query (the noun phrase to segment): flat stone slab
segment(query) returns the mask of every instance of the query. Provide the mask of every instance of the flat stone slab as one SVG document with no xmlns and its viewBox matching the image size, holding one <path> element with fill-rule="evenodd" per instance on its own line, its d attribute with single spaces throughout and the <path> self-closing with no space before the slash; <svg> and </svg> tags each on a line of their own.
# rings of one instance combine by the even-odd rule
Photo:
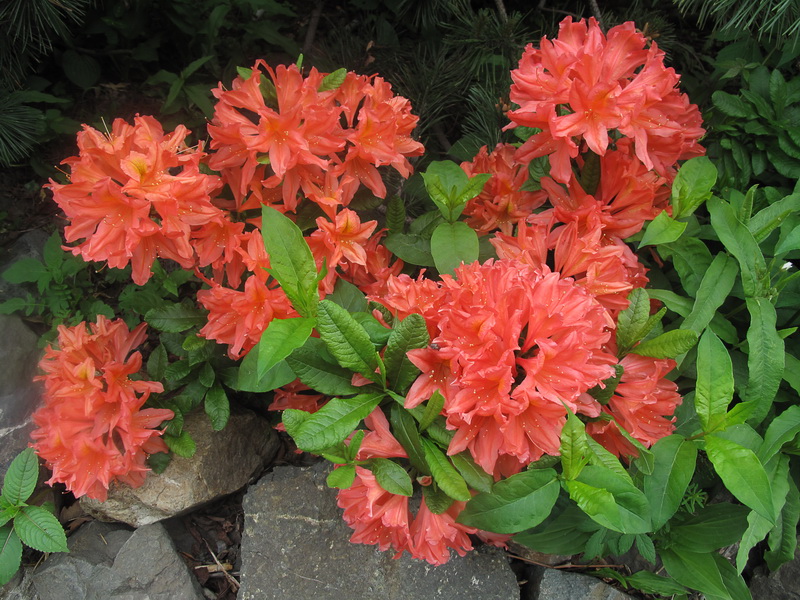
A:
<svg viewBox="0 0 800 600">
<path fill-rule="evenodd" d="M 294 600 L 356 600 L 361 599 L 392 600 L 429 600 L 433 598 L 449 598 L 461 600 L 519 600 L 520 593 L 517 580 L 502 551 L 484 546 L 459 558 L 455 553 L 447 564 L 436 567 L 405 555 L 395 561 L 391 552 L 380 552 L 377 547 L 350 543 L 351 530 L 343 520 L 335 499 L 336 492 L 326 486 L 327 464 L 321 463 L 309 468 L 279 467 L 248 490 L 243 502 L 245 518 L 241 552 L 242 560 L 240 600 L 265 600 L 290 598 Z"/>
<path fill-rule="evenodd" d="M 620 591 L 592 576 L 573 573 L 567 573 L 560 570 L 548 568 L 544 570 L 536 597 L 540 600 L 578 600 L 582 599 L 601 600 L 634 600 L 633 597 Z"/>
</svg>

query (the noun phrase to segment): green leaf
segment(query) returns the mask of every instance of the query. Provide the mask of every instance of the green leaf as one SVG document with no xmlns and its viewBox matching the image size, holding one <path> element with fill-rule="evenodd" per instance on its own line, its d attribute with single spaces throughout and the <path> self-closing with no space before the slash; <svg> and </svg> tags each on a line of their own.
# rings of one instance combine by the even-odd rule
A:
<svg viewBox="0 0 800 600">
<path fill-rule="evenodd" d="M 323 79 L 317 91 L 320 92 L 324 92 L 338 89 L 344 83 L 347 73 L 347 68 L 341 68 L 326 75 Z"/>
<path fill-rule="evenodd" d="M 147 311 L 145 315 L 145 321 L 151 326 L 161 331 L 172 333 L 179 333 L 187 330 L 193 327 L 205 324 L 207 320 L 206 312 L 183 304 L 172 304 L 163 308 L 154 308 Z"/>
<path fill-rule="evenodd" d="M 687 226 L 687 223 L 677 221 L 668 215 L 666 211 L 662 211 L 647 226 L 644 234 L 639 244 L 639 248 L 650 245 L 656 245 L 674 242 L 680 238 Z"/>
<path fill-rule="evenodd" d="M 711 215 L 711 223 L 720 240 L 740 264 L 743 286 L 745 295 L 749 297 L 766 296 L 770 288 L 769 273 L 761 250 L 749 229 L 738 220 L 731 205 L 713 196 L 708 202 L 708 208 Z"/>
<path fill-rule="evenodd" d="M 14 519 L 14 530 L 24 544 L 42 552 L 68 552 L 65 533 L 61 525 L 53 514 L 40 506 L 24 506 Z"/>
<path fill-rule="evenodd" d="M 50 275 L 48 270 L 42 262 L 33 258 L 21 258 L 15 262 L 7 269 L 3 273 L 3 279 L 11 283 L 17 284 L 29 282 L 36 282 L 46 277 L 49 282 Z"/>
<path fill-rule="evenodd" d="M 173 453 L 183 458 L 190 458 L 196 453 L 196 443 L 187 431 L 182 431 L 179 436 L 175 436 L 165 433 L 162 438 Z"/>
<path fill-rule="evenodd" d="M 676 357 L 689 351 L 697 342 L 698 338 L 697 333 L 691 330 L 681 329 L 676 329 L 662 334 L 639 344 L 632 349 L 632 353 L 644 356 L 660 359 Z"/>
<path fill-rule="evenodd" d="M 426 266 L 433 267 L 435 264 L 431 252 L 430 237 L 412 233 L 407 234 L 403 233 L 391 233 L 384 239 L 384 244 L 393 254 L 407 263 L 420 266 Z"/>
<path fill-rule="evenodd" d="M 554 469 L 543 469 L 521 472 L 495 484 L 491 493 L 479 493 L 471 499 L 456 520 L 460 523 L 486 531 L 501 533 L 516 533 L 536 526 L 549 516 L 561 490 Z"/>
<path fill-rule="evenodd" d="M 298 378 L 307 386 L 325 395 L 336 396 L 355 394 L 362 390 L 352 384 L 352 372 L 336 364 L 324 360 L 313 346 L 304 346 L 293 351 L 286 361 Z"/>
<path fill-rule="evenodd" d="M 647 499 L 643 493 L 622 476 L 607 468 L 591 465 L 587 465 L 580 473 L 577 479 L 563 482 L 570 496 L 587 515 L 602 526 L 617 532 L 631 534 L 645 533 L 651 530 L 650 512 Z"/>
<path fill-rule="evenodd" d="M 418 314 L 410 314 L 394 327 L 389 337 L 383 359 L 385 365 L 387 379 L 392 389 L 400 393 L 404 393 L 417 377 L 420 371 L 408 358 L 407 354 L 409 350 L 423 348 L 429 343 L 429 336 L 425 322 L 422 316 Z"/>
<path fill-rule="evenodd" d="M 769 535 L 769 550 L 765 553 L 764 557 L 770 570 L 775 571 L 783 564 L 794 559 L 797 543 L 797 526 L 800 519 L 800 493 L 794 481 L 790 478 L 788 482 L 789 489 L 776 526 Z"/>
<path fill-rule="evenodd" d="M 429 510 L 434 514 L 442 514 L 452 506 L 454 500 L 440 489 L 434 482 L 433 484 L 422 488 L 424 501 Z"/>
<path fill-rule="evenodd" d="M 293 221 L 275 209 L 264 205 L 262 209 L 262 236 L 270 263 L 270 273 L 279 283 L 294 307 L 302 316 L 311 318 L 316 315 L 318 296 L 317 286 L 318 276 L 316 265 L 311 251 L 300 230 Z"/>
<path fill-rule="evenodd" d="M 307 452 L 318 453 L 343 441 L 356 427 L 360 422 L 374 410 L 383 398 L 383 394 L 377 393 L 364 393 L 351 398 L 334 398 L 303 422 L 296 433 L 292 435 L 298 447 Z"/>
<path fill-rule="evenodd" d="M 702 156 L 687 160 L 680 168 L 672 184 L 672 193 L 671 202 L 673 209 L 673 215 L 675 219 L 685 218 L 692 214 L 698 206 L 710 198 L 712 189 L 717 179 L 717 169 L 709 158 Z"/>
<path fill-rule="evenodd" d="M 226 393 L 220 383 L 216 382 L 208 391 L 205 396 L 204 405 L 206 414 L 209 416 L 213 429 L 216 431 L 222 430 L 227 423 L 230 415 L 230 404 Z"/>
<path fill-rule="evenodd" d="M 364 294 L 353 284 L 343 279 L 338 279 L 334 287 L 334 291 L 325 298 L 335 303 L 352 313 L 365 312 L 368 310 L 368 303 Z"/>
<path fill-rule="evenodd" d="M 453 466 L 449 460 L 436 444 L 423 437 L 422 436 L 421 441 L 426 463 L 428 464 L 432 477 L 437 484 L 447 495 L 456 500 L 463 501 L 469 501 L 472 497 L 463 478 Z"/>
<path fill-rule="evenodd" d="M 746 518 L 750 510 L 743 506 L 726 503 L 718 503 L 705 506 L 692 515 L 681 518 L 675 517 L 671 523 L 664 544 L 669 547 L 677 547 L 682 551 L 711 552 L 739 541 L 747 526 Z"/>
<path fill-rule="evenodd" d="M 733 396 L 734 386 L 733 369 L 730 356 L 723 343 L 710 330 L 706 330 L 701 337 L 698 345 L 697 358 L 697 379 L 694 402 L 696 411 L 705 432 L 714 432 L 723 422 L 730 402 Z"/>
<path fill-rule="evenodd" d="M 20 506 L 28 499 L 35 489 L 39 473 L 39 463 L 38 458 L 33 448 L 27 448 L 15 457 L 8 468 L 4 478 L 2 493 L 2 497 L 13 506 Z"/>
<path fill-rule="evenodd" d="M 772 404 L 782 379 L 785 363 L 784 343 L 776 329 L 776 308 L 767 298 L 747 298 L 746 302 L 750 317 L 750 325 L 747 332 L 748 350 L 748 382 L 743 395 L 744 399 L 754 403 L 754 409 L 748 421 L 756 426 L 765 418 Z"/>
<path fill-rule="evenodd" d="M 637 550 L 642 557 L 650 563 L 654 565 L 657 563 L 657 557 L 655 547 L 653 541 L 648 535 L 642 534 L 635 535 L 635 541 Z M 658 529 L 655 526 L 654 529 Z"/>
<path fill-rule="evenodd" d="M 148 358 L 147 363 L 147 373 L 150 378 L 156 381 L 160 381 L 165 378 L 166 370 L 168 363 L 168 355 L 165 347 L 163 343 L 160 343 L 153 351 Z"/>
<path fill-rule="evenodd" d="M 22 549 L 22 544 L 11 524 L 0 527 L 0 586 L 3 586 L 11 580 L 18 570 L 21 563 Z"/>
<path fill-rule="evenodd" d="M 650 315 L 650 297 L 643 288 L 634 288 L 628 295 L 629 306 L 618 315 L 616 338 L 617 345 L 621 355 L 627 352 L 650 331 L 643 331 Z"/>
<path fill-rule="evenodd" d="M 681 329 L 692 330 L 700 336 L 710 322 L 717 310 L 727 298 L 734 285 L 738 271 L 738 263 L 723 252 L 716 255 L 703 276 L 691 312 L 681 325 Z"/>
<path fill-rule="evenodd" d="M 548 519 L 540 525 L 530 530 L 514 536 L 514 541 L 543 553 L 571 555 L 582 552 L 593 532 L 598 530 L 600 526 L 590 519 L 575 506 L 571 505 L 553 519 Z"/>
<path fill-rule="evenodd" d="M 782 446 L 795 438 L 800 431 L 800 406 L 795 405 L 790 407 L 774 418 L 770 423 L 764 435 L 764 441 L 757 453 L 759 460 L 764 464 L 780 451 Z"/>
<path fill-rule="evenodd" d="M 562 429 L 560 437 L 560 453 L 564 479 L 571 480 L 577 478 L 581 471 L 589 462 L 590 453 L 584 423 L 569 409 L 567 419 Z"/>
<path fill-rule="evenodd" d="M 420 431 L 423 431 L 431 425 L 436 417 L 440 415 L 444 406 L 445 399 L 437 389 L 426 403 L 423 415 L 419 423 L 419 427 Z"/>
<path fill-rule="evenodd" d="M 411 465 L 423 474 L 430 474 L 430 470 L 426 461 L 421 438 L 417 427 L 417 423 L 408 411 L 399 405 L 393 405 L 390 411 L 390 422 L 392 427 L 392 431 L 398 441 L 403 447 L 408 455 Z"/>
<path fill-rule="evenodd" d="M 396 462 L 385 458 L 374 458 L 370 460 L 369 468 L 375 476 L 378 484 L 385 490 L 390 493 L 409 497 L 413 495 L 413 484 L 411 479 L 406 470 Z"/>
<path fill-rule="evenodd" d="M 748 228 L 757 242 L 762 242 L 775 229 L 781 225 L 786 218 L 797 213 L 800 209 L 800 194 L 793 194 L 783 198 L 780 200 L 769 205 L 754 215 L 748 224 Z"/>
<path fill-rule="evenodd" d="M 642 592 L 649 594 L 655 594 L 667 596 L 686 594 L 686 588 L 676 582 L 671 578 L 658 575 L 649 571 L 639 571 L 625 578 L 628 585 Z"/>
<path fill-rule="evenodd" d="M 321 337 L 330 352 L 340 365 L 357 372 L 370 379 L 375 379 L 380 360 L 367 332 L 345 309 L 328 300 L 324 300 L 319 303 L 317 329 Z"/>
<path fill-rule="evenodd" d="M 454 222 L 458 219 L 464 207 L 469 200 L 480 194 L 484 185 L 492 175 L 482 174 L 470 177 L 455 163 L 451 161 L 433 161 L 422 175 L 426 189 L 428 193 L 447 221 Z"/>
<path fill-rule="evenodd" d="M 716 471 L 729 491 L 740 501 L 774 524 L 776 516 L 773 505 L 772 490 L 766 473 L 763 466 L 753 451 L 729 440 L 710 434 L 705 437 L 706 452 Z"/>
<path fill-rule="evenodd" d="M 654 530 L 660 529 L 676 512 L 680 506 L 682 499 L 695 470 L 697 451 L 696 446 L 679 435 L 673 435 L 660 439 L 651 449 L 655 459 L 653 474 L 644 479 L 644 493 L 650 505 L 652 517 L 652 525 Z"/>
<path fill-rule="evenodd" d="M 480 492 L 491 493 L 495 479 L 478 465 L 477 465 L 471 455 L 467 450 L 450 457 L 453 464 L 465 480 L 469 487 Z"/>
<path fill-rule="evenodd" d="M 297 348 L 301 347 L 310 336 L 315 324 L 314 319 L 300 317 L 285 319 L 273 319 L 262 335 L 258 345 L 256 378 L 260 381 L 269 370 L 288 356 Z"/>
<path fill-rule="evenodd" d="M 682 550 L 678 552 L 671 549 L 662 549 L 659 554 L 669 575 L 684 586 L 701 591 L 708 596 L 728 600 L 750 600 L 748 596 L 732 596 L 727 587 L 721 571 L 723 568 L 722 563 L 726 564 L 733 571 L 734 577 L 738 575 L 727 561 L 716 553 L 704 554 Z"/>
<path fill-rule="evenodd" d="M 296 409 L 285 409 L 282 414 L 282 422 L 287 433 L 293 438 L 298 434 L 301 427 L 311 416 L 312 413 Z"/>
<path fill-rule="evenodd" d="M 356 474 L 355 465 L 343 465 L 333 470 L 327 477 L 326 483 L 330 488 L 346 489 L 350 488 L 354 481 Z"/>
<path fill-rule="evenodd" d="M 464 222 L 457 221 L 452 223 L 441 223 L 434 231 L 431 238 L 431 252 L 437 269 L 443 274 L 453 274 L 456 267 L 463 263 L 469 264 L 478 260 L 479 244 L 477 233 Z"/>
<path fill-rule="evenodd" d="M 755 116 L 752 107 L 740 97 L 723 91 L 717 90 L 712 95 L 712 101 L 715 107 L 720 110 L 728 116 L 747 119 L 751 119 Z"/>
<path fill-rule="evenodd" d="M 147 456 L 147 465 L 155 474 L 159 474 L 163 473 L 171 462 L 172 456 L 167 452 L 156 452 Z"/>
<path fill-rule="evenodd" d="M 233 388 L 240 391 L 261 393 L 273 390 L 283 386 L 295 380 L 297 376 L 286 360 L 279 362 L 267 371 L 261 379 L 257 377 L 259 357 L 259 345 L 255 345 L 244 357 L 236 370 L 236 379 Z"/>
</svg>

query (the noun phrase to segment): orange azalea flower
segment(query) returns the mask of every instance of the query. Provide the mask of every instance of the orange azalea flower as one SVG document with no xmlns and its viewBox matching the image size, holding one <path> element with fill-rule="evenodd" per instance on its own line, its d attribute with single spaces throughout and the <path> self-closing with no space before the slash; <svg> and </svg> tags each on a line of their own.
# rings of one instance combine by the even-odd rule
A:
<svg viewBox="0 0 800 600">
<path fill-rule="evenodd" d="M 318 229 L 310 236 L 312 237 L 319 235 L 323 243 L 329 251 L 328 255 L 328 268 L 333 270 L 343 259 L 351 263 L 365 266 L 367 262 L 367 254 L 364 247 L 377 225 L 377 221 L 372 221 L 362 224 L 358 214 L 350 209 L 344 208 L 335 216 L 335 221 L 331 222 L 324 217 L 319 217 L 316 221 Z"/>
<path fill-rule="evenodd" d="M 429 510 L 423 496 L 416 515 L 412 514 L 408 497 L 390 493 L 382 488 L 371 471 L 356 465 L 356 476 L 352 487 L 338 491 L 337 503 L 344 511 L 343 518 L 354 531 L 350 539 L 353 543 L 377 545 L 382 552 L 391 548 L 397 551 L 395 559 L 407 550 L 413 558 L 423 559 L 434 565 L 445 564 L 450 558 L 450 549 L 454 549 L 462 557 L 473 547 L 468 534 L 482 533 L 474 528 L 456 523 L 457 516 L 464 508 L 466 502 L 455 502 L 442 514 L 434 514 Z M 388 420 L 378 407 L 365 420 L 368 431 L 364 437 L 357 456 L 358 460 L 365 461 L 371 458 L 407 458 L 406 452 L 390 432 Z"/>
<path fill-rule="evenodd" d="M 558 454 L 560 432 L 566 417 L 565 403 L 575 412 L 597 416 L 601 408 L 585 392 L 610 375 L 615 358 L 602 348 L 610 338 L 613 322 L 599 303 L 569 278 L 512 259 L 458 267 L 455 277 L 444 275 L 435 301 L 421 305 L 421 313 L 432 330 L 432 344 L 427 348 L 409 351 L 409 359 L 423 371 L 406 396 L 406 406 L 412 408 L 430 397 L 436 389 L 446 398 L 443 412 L 449 428 L 456 432 L 448 451 L 452 455 L 468 448 L 479 465 L 497 476 L 511 474 L 545 454 Z"/>
<path fill-rule="evenodd" d="M 517 159 L 525 163 L 535 157 L 550 155 L 551 175 L 557 182 L 566 183 L 572 175 L 570 161 L 586 148 L 603 157 L 611 142 L 610 131 L 614 130 L 633 140 L 636 154 L 644 165 L 667 177 L 676 161 L 704 153 L 696 142 L 704 133 L 699 112 L 677 88 L 679 77 L 664 65 L 664 54 L 654 42 L 646 49 L 647 41 L 631 22 L 611 28 L 606 37 L 594 18 L 573 22 L 570 16 L 560 23 L 559 36 L 553 40 L 542 38 L 539 49 L 527 46 L 517 70 L 513 71 L 510 99 L 520 107 L 509 112 L 512 127 L 521 125 L 541 129 L 519 149 Z"/>
<path fill-rule="evenodd" d="M 136 116 L 133 127 L 120 119 L 115 120 L 111 133 L 106 136 L 87 126 L 78 135 L 79 156 L 63 161 L 70 167 L 69 184 L 59 184 L 51 180 L 47 187 L 53 191 L 54 199 L 71 223 L 64 229 L 67 243 L 84 240 L 69 250 L 89 261 L 107 261 L 109 266 L 120 268 L 132 263 L 134 283 L 143 284 L 151 277 L 151 265 L 157 256 L 174 260 L 185 268 L 192 268 L 198 261 L 190 240 L 196 229 L 214 223 L 221 227 L 227 216 L 212 204 L 210 195 L 219 187 L 219 178 L 199 172 L 199 163 L 204 154 L 198 149 L 191 151 L 183 142 L 190 131 L 180 125 L 172 134 L 164 134 L 160 124 L 152 117 Z"/>
<path fill-rule="evenodd" d="M 516 148 L 509 144 L 498 144 L 491 154 L 487 153 L 487 147 L 483 146 L 472 162 L 463 162 L 460 167 L 470 176 L 482 173 L 492 173 L 491 177 L 479 195 L 469 201 L 464 209 L 468 224 L 480 234 L 484 234 L 497 230 L 509 235 L 517 222 L 529 216 L 533 211 L 544 203 L 546 196 L 544 192 L 527 192 L 520 189 L 528 178 L 528 171 L 526 166 L 515 161 Z"/>
<path fill-rule="evenodd" d="M 77 498 L 84 495 L 104 501 L 111 481 L 118 480 L 135 487 L 143 483 L 147 468 L 145 461 L 148 454 L 168 451 L 160 436 L 162 432 L 154 428 L 173 417 L 172 411 L 164 409 L 142 409 L 150 394 L 163 391 L 163 386 L 157 382 L 130 379 L 142 366 L 141 354 L 131 351 L 146 339 L 144 323 L 131 332 L 121 320 L 111 321 L 99 315 L 96 323 L 88 326 L 84 322 L 72 328 L 59 326 L 58 348 L 48 346 L 39 366 L 46 374 L 36 378 L 45 382 L 44 405 L 32 415 L 38 428 L 32 432 L 33 446 L 53 473 L 48 483 L 63 482 Z"/>
</svg>

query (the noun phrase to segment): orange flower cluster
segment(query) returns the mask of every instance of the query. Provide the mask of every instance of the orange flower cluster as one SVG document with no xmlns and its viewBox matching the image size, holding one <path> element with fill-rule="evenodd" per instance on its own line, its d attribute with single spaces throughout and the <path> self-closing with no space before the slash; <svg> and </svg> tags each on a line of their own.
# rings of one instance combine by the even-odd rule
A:
<svg viewBox="0 0 800 600">
<path fill-rule="evenodd" d="M 152 117 L 136 116 L 133 127 L 121 119 L 116 119 L 109 134 L 105 135 L 86 125 L 78 135 L 79 156 L 66 159 L 63 163 L 70 167 L 69 184 L 59 184 L 51 180 L 47 187 L 53 191 L 54 199 L 71 222 L 65 229 L 66 242 L 84 240 L 69 250 L 89 261 L 106 261 L 110 267 L 122 268 L 131 263 L 133 281 L 140 286 L 150 278 L 152 264 L 157 256 L 173 260 L 186 269 L 213 264 L 230 251 L 223 242 L 241 229 L 241 225 L 230 222 L 222 211 L 212 204 L 211 196 L 219 187 L 219 178 L 200 172 L 200 162 L 204 155 L 198 148 L 190 149 L 183 143 L 189 131 L 181 125 L 172 134 L 165 134 L 160 124 Z"/>
<path fill-rule="evenodd" d="M 513 122 L 508 127 L 523 126 L 540 129 L 519 150 L 518 160 L 526 163 L 535 157 L 549 155 L 552 178 L 561 183 L 568 183 L 572 172 L 570 162 L 586 149 L 603 157 L 621 135 L 632 140 L 634 154 L 647 168 L 669 178 L 677 161 L 704 154 L 697 141 L 703 134 L 700 112 L 677 87 L 679 76 L 664 64 L 664 54 L 654 42 L 647 48 L 647 40 L 630 22 L 611 28 L 605 36 L 595 19 L 575 22 L 568 16 L 560 25 L 559 35 L 555 40 L 542 39 L 538 48 L 528 45 L 517 69 L 511 72 L 513 82 L 510 99 L 520 107 L 508 113 Z"/>
<path fill-rule="evenodd" d="M 58 347 L 48 346 L 39 366 L 46 375 L 36 378 L 45 381 L 44 406 L 38 409 L 32 417 L 38 428 L 32 432 L 33 446 L 53 473 L 48 483 L 62 482 L 76 497 L 85 496 L 105 501 L 110 483 L 116 479 L 135 487 L 140 486 L 149 470 L 145 463 L 148 454 L 169 451 L 160 437 L 162 432 L 154 428 L 174 416 L 170 409 L 141 408 L 151 394 L 164 391 L 161 383 L 130 378 L 143 366 L 141 354 L 132 350 L 144 341 L 146 324 L 142 324 L 130 332 L 122 320 L 111 321 L 99 315 L 96 324 L 81 323 L 71 328 L 59 326 Z"/>
</svg>

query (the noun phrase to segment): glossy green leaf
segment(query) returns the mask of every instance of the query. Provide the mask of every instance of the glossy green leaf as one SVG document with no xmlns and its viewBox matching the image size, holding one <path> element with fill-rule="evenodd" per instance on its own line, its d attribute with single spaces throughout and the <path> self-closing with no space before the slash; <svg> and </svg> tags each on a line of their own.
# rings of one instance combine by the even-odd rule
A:
<svg viewBox="0 0 800 600">
<path fill-rule="evenodd" d="M 188 431 L 181 431 L 179 435 L 175 436 L 174 435 L 164 434 L 162 438 L 173 453 L 182 458 L 190 458 L 196 453 L 196 444 Z"/>
<path fill-rule="evenodd" d="M 319 352 L 315 345 L 308 345 L 297 349 L 286 359 L 286 363 L 301 381 L 307 386 L 323 394 L 331 396 L 341 396 L 355 394 L 362 390 L 352 384 L 352 372 L 321 357 Z"/>
<path fill-rule="evenodd" d="M 704 156 L 690 159 L 682 164 L 672 184 L 672 193 L 671 202 L 673 209 L 673 215 L 675 219 L 683 218 L 692 214 L 698 206 L 709 199 L 717 177 L 717 170 L 711 160 Z"/>
<path fill-rule="evenodd" d="M 573 505 L 554 517 L 550 518 L 535 528 L 513 536 L 515 542 L 544 553 L 570 555 L 581 553 L 592 534 L 599 529 L 600 525 L 589 519 L 587 515 Z"/>
<path fill-rule="evenodd" d="M 678 221 L 669 216 L 666 211 L 662 211 L 647 226 L 644 234 L 639 244 L 639 248 L 651 245 L 667 244 L 675 241 L 679 239 L 687 227 L 687 223 Z"/>
<path fill-rule="evenodd" d="M 390 422 L 392 427 L 392 431 L 396 438 L 406 451 L 412 466 L 424 474 L 430 474 L 430 470 L 426 461 L 421 439 L 416 421 L 409 412 L 399 405 L 391 406 L 390 415 Z"/>
<path fill-rule="evenodd" d="M 418 314 L 411 314 L 394 326 L 390 335 L 383 358 L 386 370 L 386 377 L 391 388 L 399 393 L 404 393 L 417 377 L 420 372 L 418 368 L 410 362 L 407 355 L 408 351 L 425 347 L 429 341 L 429 334 L 423 317 Z"/>
<path fill-rule="evenodd" d="M 343 465 L 330 472 L 326 479 L 327 487 L 342 489 L 347 489 L 351 487 L 354 481 L 356 474 L 355 466 L 351 465 Z"/>
<path fill-rule="evenodd" d="M 207 316 L 205 311 L 182 304 L 172 304 L 163 308 L 154 308 L 147 311 L 144 320 L 151 326 L 163 332 L 177 333 L 185 331 L 195 326 L 204 325 L 207 321 Z"/>
<path fill-rule="evenodd" d="M 655 459 L 653 473 L 644 479 L 644 493 L 650 505 L 652 517 L 652 525 L 654 530 L 660 529 L 676 512 L 680 506 L 682 499 L 695 470 L 697 451 L 696 446 L 679 435 L 672 435 L 659 440 L 651 449 Z"/>
<path fill-rule="evenodd" d="M 591 453 L 588 444 L 584 424 L 572 411 L 568 411 L 567 421 L 562 428 L 560 439 L 560 453 L 564 479 L 571 480 L 577 478 L 584 467 L 588 464 Z"/>
<path fill-rule="evenodd" d="M 424 501 L 429 510 L 434 514 L 442 514 L 451 507 L 454 501 L 452 498 L 445 493 L 434 483 L 434 484 L 422 487 Z"/>
<path fill-rule="evenodd" d="M 666 547 L 678 547 L 683 550 L 695 552 L 712 552 L 720 548 L 731 545 L 739 541 L 747 526 L 747 516 L 751 511 L 747 508 L 738 504 L 722 503 L 717 503 L 704 506 L 691 515 L 676 515 L 671 523 L 666 538 Z"/>
<path fill-rule="evenodd" d="M 455 500 L 464 501 L 469 501 L 472 497 L 463 478 L 453 466 L 449 459 L 439 448 L 436 444 L 423 437 L 421 439 L 423 452 L 433 478 L 442 491 Z"/>
<path fill-rule="evenodd" d="M 443 274 L 453 274 L 456 267 L 463 263 L 469 264 L 478 260 L 479 244 L 477 233 L 463 221 L 456 221 L 451 223 L 442 223 L 434 231 L 431 238 L 431 252 L 437 269 Z"/>
<path fill-rule="evenodd" d="M 301 347 L 310 336 L 315 324 L 314 319 L 300 317 L 285 319 L 275 319 L 271 321 L 262 335 L 258 344 L 256 377 L 260 380 L 272 368 L 287 357 L 297 348 Z"/>
<path fill-rule="evenodd" d="M 328 300 L 322 300 L 318 305 L 317 329 L 331 354 L 342 367 L 353 370 L 370 379 L 374 379 L 380 362 L 379 357 L 366 330 L 350 314 L 347 310 Z"/>
<path fill-rule="evenodd" d="M 326 75 L 323 79 L 317 91 L 321 93 L 324 92 L 338 89 L 342 84 L 346 78 L 347 72 L 347 68 L 341 68 Z"/>
<path fill-rule="evenodd" d="M 368 303 L 364 294 L 358 287 L 344 279 L 338 279 L 334 287 L 334 291 L 325 298 L 337 304 L 352 313 L 368 311 Z"/>
<path fill-rule="evenodd" d="M 42 552 L 67 552 L 66 536 L 63 528 L 54 515 L 42 507 L 36 506 L 24 506 L 14 519 L 14 530 L 24 544 Z"/>
<path fill-rule="evenodd" d="M 694 399 L 696 411 L 704 431 L 709 432 L 715 431 L 723 422 L 734 391 L 733 369 L 730 356 L 723 343 L 711 331 L 706 330 L 701 337 L 698 345 L 697 360 L 697 380 Z"/>
<path fill-rule="evenodd" d="M 477 465 L 468 450 L 450 457 L 453 464 L 465 480 L 469 487 L 479 492 L 491 493 L 494 482 L 494 478 Z"/>
<path fill-rule="evenodd" d="M 738 220 L 731 205 L 713 196 L 708 203 L 712 225 L 720 240 L 726 248 L 739 262 L 745 295 L 749 297 L 759 297 L 767 295 L 770 287 L 769 274 L 762 252 L 750 231 Z"/>
<path fill-rule="evenodd" d="M 746 298 L 747 308 L 750 315 L 750 325 L 747 332 L 748 350 L 748 382 L 743 395 L 745 400 L 755 403 L 754 409 L 748 420 L 751 424 L 757 425 L 765 418 L 772 404 L 783 376 L 785 364 L 784 342 L 776 330 L 776 308 L 767 298 Z"/>
<path fill-rule="evenodd" d="M 639 571 L 625 578 L 626 582 L 635 589 L 645 593 L 669 596 L 685 594 L 687 589 L 669 577 L 665 577 L 649 571 Z"/>
<path fill-rule="evenodd" d="M 341 442 L 355 429 L 359 422 L 372 412 L 383 398 L 383 394 L 377 393 L 364 393 L 351 398 L 334 398 L 303 422 L 294 434 L 290 433 L 300 449 L 309 452 L 318 453 Z"/>
<path fill-rule="evenodd" d="M 397 463 L 389 459 L 383 458 L 374 458 L 370 460 L 369 468 L 375 476 L 378 484 L 385 490 L 393 494 L 410 497 L 413 493 L 413 486 L 412 481 L 406 470 Z"/>
<path fill-rule="evenodd" d="M 602 526 L 617 532 L 634 534 L 645 533 L 651 530 L 650 510 L 644 493 L 615 472 L 603 467 L 587 465 L 580 473 L 577 479 L 563 482 L 570 496 L 587 515 Z"/>
<path fill-rule="evenodd" d="M 490 493 L 479 493 L 471 499 L 457 519 L 460 523 L 483 530 L 499 533 L 516 533 L 536 526 L 549 516 L 559 494 L 560 488 L 554 469 L 541 469 L 522 472 L 496 483 Z"/>
<path fill-rule="evenodd" d="M 770 570 L 775 571 L 783 564 L 794 559 L 797 543 L 797 528 L 800 517 L 800 493 L 795 482 L 791 479 L 787 481 L 789 488 L 787 492 L 785 504 L 782 508 L 776 527 L 769 534 L 769 549 L 765 553 L 764 557 Z"/>
<path fill-rule="evenodd" d="M 419 423 L 419 427 L 420 431 L 423 431 L 431 425 L 436 417 L 440 415 L 444 406 L 445 399 L 437 389 L 431 396 L 431 398 L 426 402 L 424 412 Z"/>
<path fill-rule="evenodd" d="M 2 496 L 11 506 L 18 506 L 24 503 L 31 495 L 35 489 L 39 473 L 39 460 L 33 448 L 26 448 L 13 459 L 4 477 Z"/>
<path fill-rule="evenodd" d="M 12 525 L 10 524 L 0 527 L 0 587 L 9 582 L 19 569 L 22 555 L 22 544 Z"/>
<path fill-rule="evenodd" d="M 756 241 L 760 243 L 775 229 L 781 225 L 786 218 L 797 213 L 800 209 L 800 194 L 792 194 L 772 203 L 754 215 L 748 224 L 748 228 Z"/>
<path fill-rule="evenodd" d="M 663 549 L 659 554 L 669 575 L 681 584 L 689 588 L 695 589 L 713 597 L 726 600 L 751 600 L 743 581 L 744 590 L 733 581 L 737 578 L 741 579 L 730 564 L 722 557 L 715 553 L 704 554 L 682 550 L 678 552 L 671 549 Z"/>
<path fill-rule="evenodd" d="M 702 278 L 694 303 L 690 313 L 681 325 L 681 329 L 693 330 L 700 336 L 710 322 L 717 310 L 727 298 L 734 285 L 738 271 L 738 266 L 737 262 L 724 253 L 716 255 Z"/>
<path fill-rule="evenodd" d="M 318 278 L 317 267 L 310 249 L 297 225 L 289 218 L 275 209 L 265 205 L 262 208 L 262 236 L 270 263 L 270 273 L 279 283 L 294 307 L 301 316 L 315 317 L 318 300 L 317 282 Z"/>
<path fill-rule="evenodd" d="M 650 298 L 647 292 L 642 288 L 635 288 L 628 295 L 629 306 L 618 315 L 616 338 L 617 345 L 621 354 L 627 353 L 634 345 L 649 332 L 644 330 L 650 315 Z"/>
<path fill-rule="evenodd" d="M 740 501 L 774 524 L 776 516 L 773 504 L 772 490 L 766 473 L 763 466 L 753 451 L 727 439 L 712 434 L 705 437 L 705 446 L 706 452 L 716 471 L 729 491 Z"/>
<path fill-rule="evenodd" d="M 230 415 L 230 404 L 226 393 L 221 384 L 217 381 L 208 391 L 205 396 L 204 403 L 205 412 L 209 417 L 214 431 L 219 431 L 223 429 L 227 423 Z"/>
<path fill-rule="evenodd" d="M 644 341 L 633 348 L 632 352 L 641 356 L 645 356 L 659 359 L 670 358 L 674 358 L 689 351 L 697 342 L 698 337 L 695 331 L 683 329 L 675 329 L 677 330 L 668 331 L 651 339 Z"/>
<path fill-rule="evenodd" d="M 800 431 L 800 406 L 795 405 L 788 408 L 773 419 L 770 423 L 764 435 L 763 443 L 757 453 L 759 460 L 764 464 L 780 451 L 782 446 L 795 438 Z"/>
</svg>

